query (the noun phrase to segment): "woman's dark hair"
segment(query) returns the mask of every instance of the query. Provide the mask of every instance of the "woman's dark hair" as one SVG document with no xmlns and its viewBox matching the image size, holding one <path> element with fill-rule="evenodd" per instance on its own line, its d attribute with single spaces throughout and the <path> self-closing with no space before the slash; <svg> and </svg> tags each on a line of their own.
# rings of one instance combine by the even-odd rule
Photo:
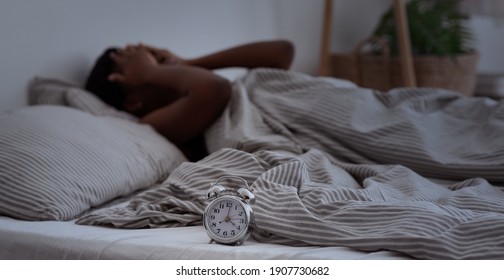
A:
<svg viewBox="0 0 504 280">
<path fill-rule="evenodd" d="M 114 71 L 115 63 L 110 56 L 110 53 L 117 52 L 118 48 L 107 48 L 104 52 L 97 60 L 87 79 L 85 86 L 86 90 L 94 94 L 106 103 L 122 111 L 122 106 L 125 96 L 123 91 L 120 86 L 116 83 L 109 81 L 108 76 Z"/>
</svg>

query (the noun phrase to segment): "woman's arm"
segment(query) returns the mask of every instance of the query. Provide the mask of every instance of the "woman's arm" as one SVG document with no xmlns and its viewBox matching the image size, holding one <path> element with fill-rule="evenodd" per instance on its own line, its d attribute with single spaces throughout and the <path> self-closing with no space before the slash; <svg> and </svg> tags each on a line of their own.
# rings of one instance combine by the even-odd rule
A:
<svg viewBox="0 0 504 280">
<path fill-rule="evenodd" d="M 219 116 L 226 106 L 231 94 L 231 86 L 229 81 L 214 74 L 207 70 L 201 68 L 188 66 L 162 66 L 152 69 L 146 80 L 147 83 L 156 83 L 160 85 L 165 85 L 183 93 L 183 96 L 166 106 L 156 110 L 144 116 L 141 121 L 154 127 L 157 131 L 176 144 L 182 144 L 194 138 L 204 132 Z"/>
<path fill-rule="evenodd" d="M 126 49 L 112 56 L 121 71 L 110 75 L 109 79 L 127 86 L 132 87 L 151 85 L 162 87 L 182 93 L 181 97 L 168 105 L 151 112 L 141 118 L 141 122 L 149 124 L 155 128 L 158 132 L 177 145 L 181 145 L 201 134 L 214 122 L 224 109 L 231 94 L 231 85 L 227 80 L 204 68 L 184 65 L 160 65 L 152 56 L 147 49 L 139 47 L 134 49 Z"/>
<path fill-rule="evenodd" d="M 294 46 L 291 42 L 284 40 L 276 40 L 272 41 L 267 41 L 245 44 L 193 59 L 183 59 L 175 55 L 167 50 L 146 46 L 156 58 L 159 63 L 166 64 L 178 64 L 196 66 L 212 70 L 216 69 L 232 67 L 240 67 L 249 68 L 266 67 L 284 69 L 289 69 L 292 63 L 295 53 Z"/>
<path fill-rule="evenodd" d="M 291 65 L 294 55 L 294 46 L 290 42 L 282 40 L 272 41 L 260 42 L 243 45 L 228 49 L 195 59 L 187 60 L 187 64 L 203 67 L 209 69 L 215 69 L 231 67 L 240 67 L 249 68 L 266 67 L 284 69 L 289 69 Z"/>
</svg>

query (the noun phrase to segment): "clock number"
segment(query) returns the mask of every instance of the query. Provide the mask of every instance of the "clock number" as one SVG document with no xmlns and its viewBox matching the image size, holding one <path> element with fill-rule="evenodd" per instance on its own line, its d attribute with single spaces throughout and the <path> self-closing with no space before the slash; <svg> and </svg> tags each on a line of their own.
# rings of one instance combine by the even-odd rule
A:
<svg viewBox="0 0 504 280">
<path fill-rule="evenodd" d="M 216 223 L 212 223 L 211 225 L 212 227 L 216 227 L 217 226 Z"/>
<path fill-rule="evenodd" d="M 220 209 L 224 209 L 225 207 L 224 203 L 220 203 L 219 206 Z"/>
<path fill-rule="evenodd" d="M 226 205 L 226 207 L 230 208 L 231 207 L 234 205 L 230 202 L 227 202 Z"/>
<path fill-rule="evenodd" d="M 235 230 L 231 230 L 231 234 L 233 237 L 236 233 L 235 232 Z"/>
<path fill-rule="evenodd" d="M 220 213 L 220 209 L 216 208 L 214 208 L 213 212 L 216 213 Z"/>
<path fill-rule="evenodd" d="M 210 218 L 211 220 L 215 220 L 216 216 L 215 218 L 215 215 L 211 215 Z"/>
</svg>

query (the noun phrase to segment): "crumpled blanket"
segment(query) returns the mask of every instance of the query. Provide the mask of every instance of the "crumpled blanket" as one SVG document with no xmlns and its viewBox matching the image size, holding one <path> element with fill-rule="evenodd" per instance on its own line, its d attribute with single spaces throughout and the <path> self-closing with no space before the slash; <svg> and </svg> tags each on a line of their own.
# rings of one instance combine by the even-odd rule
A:
<svg viewBox="0 0 504 280">
<path fill-rule="evenodd" d="M 76 223 L 127 228 L 166 227 L 201 224 L 201 215 L 206 205 L 205 194 L 211 183 L 221 176 L 230 175 L 243 177 L 254 190 L 257 201 L 253 206 L 256 217 L 256 229 L 251 237 L 259 241 L 291 245 L 345 246 L 365 251 L 392 250 L 422 259 L 503 259 L 504 253 L 504 193 L 499 185 L 504 181 L 504 103 L 482 98 L 466 98 L 449 91 L 437 89 L 396 89 L 386 93 L 360 88 L 339 88 L 325 80 L 298 73 L 269 69 L 256 69 L 235 83 L 233 97 L 224 113 L 207 133 L 207 144 L 211 154 L 200 162 L 182 164 L 160 186 L 139 194 L 125 207 L 99 209 L 81 218 Z"/>
</svg>

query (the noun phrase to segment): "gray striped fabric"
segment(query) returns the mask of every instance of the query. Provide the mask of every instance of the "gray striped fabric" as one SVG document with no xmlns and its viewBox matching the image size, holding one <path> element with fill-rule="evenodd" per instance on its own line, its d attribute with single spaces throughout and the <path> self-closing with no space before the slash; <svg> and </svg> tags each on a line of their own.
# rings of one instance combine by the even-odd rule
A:
<svg viewBox="0 0 504 280">
<path fill-rule="evenodd" d="M 28 101 L 29 105 L 60 105 L 75 108 L 92 114 L 98 116 L 105 116 L 118 118 L 133 121 L 139 120 L 134 116 L 128 113 L 121 111 L 119 111 L 100 100 L 100 99 L 91 93 L 75 85 L 55 79 L 39 77 L 35 77 L 30 82 L 28 86 Z"/>
<path fill-rule="evenodd" d="M 172 144 L 167 141 L 150 127 L 121 119 L 95 116 L 78 110 L 60 106 L 38 105 L 0 114 L 0 214 L 27 220 L 67 220 L 75 218 L 92 207 L 100 205 L 114 198 L 127 195 L 137 190 L 146 188 L 165 179 L 172 170 L 186 159 L 183 154 Z"/>
<path fill-rule="evenodd" d="M 364 89 L 342 89 L 313 77 L 276 70 L 261 69 L 253 71 L 235 84 L 235 92 L 228 108 L 207 134 L 207 142 L 212 154 L 198 163 L 182 163 L 161 186 L 138 195 L 124 208 L 98 210 L 80 219 L 77 223 L 112 226 L 124 228 L 163 227 L 199 224 L 205 204 L 205 193 L 211 182 L 224 175 L 242 176 L 254 189 L 257 201 L 254 207 L 257 227 L 252 237 L 260 241 L 292 245 L 346 246 L 365 251 L 392 250 L 420 259 L 504 259 L 504 193 L 499 186 L 504 181 L 503 162 L 504 116 L 502 103 L 484 99 L 464 98 L 448 91 L 429 89 L 398 89 L 385 94 Z"/>
<path fill-rule="evenodd" d="M 47 78 L 39 77 L 35 77 L 28 83 L 27 94 L 28 105 L 37 105 L 41 104 L 52 105 L 66 105 L 65 92 L 70 88 L 75 87 L 75 85 L 56 79 Z"/>
</svg>

